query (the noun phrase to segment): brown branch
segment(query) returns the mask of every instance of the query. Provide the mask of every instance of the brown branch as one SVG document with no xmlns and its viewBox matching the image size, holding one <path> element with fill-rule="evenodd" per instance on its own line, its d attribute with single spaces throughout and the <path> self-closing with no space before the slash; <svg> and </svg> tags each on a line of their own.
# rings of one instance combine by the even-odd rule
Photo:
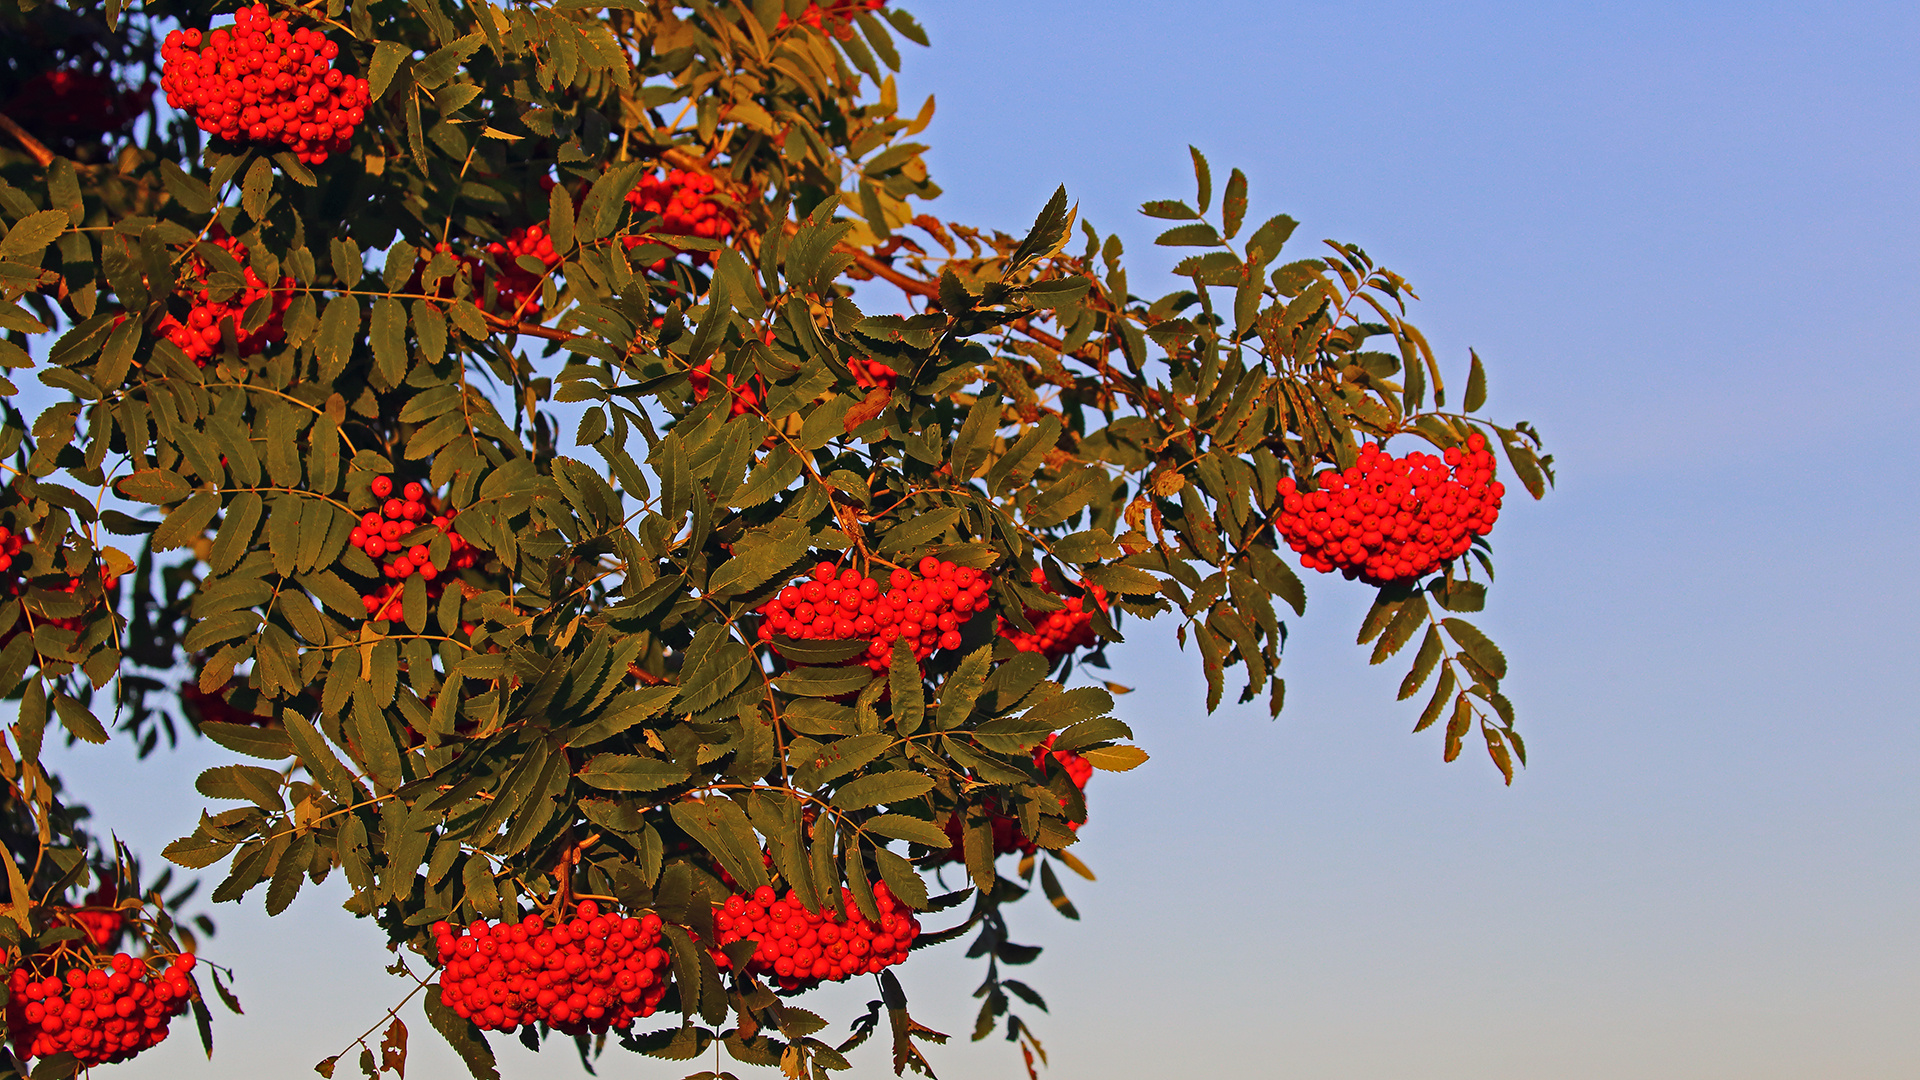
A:
<svg viewBox="0 0 1920 1080">
<path fill-rule="evenodd" d="M 43 168 L 51 164 L 55 156 L 50 150 L 4 113 L 0 113 L 0 129 L 13 137 L 22 147 Z"/>
</svg>

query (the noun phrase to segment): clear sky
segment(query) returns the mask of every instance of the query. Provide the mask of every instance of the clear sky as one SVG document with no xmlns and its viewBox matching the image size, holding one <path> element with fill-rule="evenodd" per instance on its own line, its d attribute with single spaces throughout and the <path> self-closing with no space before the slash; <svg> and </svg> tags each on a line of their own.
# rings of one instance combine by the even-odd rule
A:
<svg viewBox="0 0 1920 1080">
<path fill-rule="evenodd" d="M 1560 489 L 1541 504 L 1513 497 L 1492 538 L 1501 576 L 1483 624 L 1504 647 L 1533 764 L 1508 790 L 1482 755 L 1442 766 L 1437 732 L 1408 735 L 1415 711 L 1391 701 L 1402 668 L 1369 669 L 1352 642 L 1365 592 L 1316 574 L 1307 618 L 1293 624 L 1287 713 L 1270 723 L 1263 707 L 1205 715 L 1196 657 L 1175 651 L 1169 627 L 1131 625 L 1114 677 L 1138 688 L 1120 707 L 1155 760 L 1133 773 L 1096 775 L 1081 853 L 1101 880 L 1068 883 L 1084 921 L 1065 923 L 1037 900 L 1015 913 L 1015 936 L 1048 949 L 1023 975 L 1055 1008 L 1032 1017 L 1059 1077 L 1200 1075 L 1350 1078 L 1909 1078 L 1920 1074 L 1920 712 L 1913 699 L 1917 588 L 1920 214 L 1920 18 L 1910 4 L 1093 3 L 920 0 L 934 50 L 908 49 L 903 100 L 940 99 L 928 139 L 944 216 L 1019 232 L 1061 182 L 1096 226 L 1127 238 L 1136 292 L 1159 294 L 1172 259 L 1134 208 L 1146 198 L 1191 198 L 1187 143 L 1251 177 L 1254 219 L 1285 211 L 1303 223 L 1288 251 L 1301 258 L 1324 236 L 1355 242 L 1411 280 L 1424 299 L 1414 316 L 1460 380 L 1470 346 L 1490 364 L 1493 414 L 1537 422 L 1559 462 Z M 223 921 L 208 953 L 239 966 L 247 1017 L 221 1017 L 211 1067 L 186 1028 L 115 1078 L 295 1076 L 375 1022 L 397 994 L 375 931 L 313 894 L 270 922 L 258 892 Z M 183 751 L 171 787 L 112 747 L 80 750 L 67 768 L 75 789 L 151 854 L 194 822 L 174 793 L 217 754 Z M 958 1039 L 933 1059 L 946 1080 L 1019 1075 L 1018 1053 L 999 1040 L 968 1047 L 977 970 L 948 946 L 901 969 L 917 1017 Z M 416 1011 L 413 1078 L 464 1076 Z M 576 1066 L 558 1044 L 542 1060 L 502 1045 L 506 1077 L 568 1076 Z M 610 1052 L 602 1076 L 674 1077 L 711 1064 L 655 1062 Z M 823 1003 L 847 1020 L 869 994 L 845 991 Z M 859 1054 L 855 1076 L 884 1075 L 884 1050 Z"/>
</svg>

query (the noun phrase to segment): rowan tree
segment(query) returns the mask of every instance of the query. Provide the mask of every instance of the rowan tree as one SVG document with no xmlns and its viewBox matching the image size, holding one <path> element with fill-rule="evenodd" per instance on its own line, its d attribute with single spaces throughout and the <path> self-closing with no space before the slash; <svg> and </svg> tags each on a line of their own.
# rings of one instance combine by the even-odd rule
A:
<svg viewBox="0 0 1920 1080">
<path fill-rule="evenodd" d="M 478 1077 L 494 1075 L 488 1033 L 685 1060 L 711 1053 L 822 1078 L 884 1025 L 894 1070 L 931 1071 L 895 969 L 919 949 L 964 936 L 986 967 L 975 1039 L 1003 1030 L 1033 1068 L 1042 1048 L 1019 1011 L 1043 999 L 1007 972 L 1040 952 L 1012 940 L 1007 908 L 1035 891 L 1077 919 L 1060 881 L 1089 812 L 1089 775 L 1144 764 L 1101 671 L 1130 619 L 1169 617 L 1206 672 L 1209 711 L 1229 692 L 1282 710 L 1284 615 L 1305 613 L 1299 565 L 1375 591 L 1358 639 L 1378 664 L 1419 640 L 1400 698 L 1425 694 L 1415 730 L 1438 726 L 1447 760 L 1481 742 L 1508 783 L 1523 756 L 1499 650 L 1464 617 L 1482 608 L 1507 475 L 1538 499 L 1552 475 L 1532 429 L 1483 419 L 1486 377 L 1476 356 L 1453 409 L 1434 352 L 1406 315 L 1410 285 L 1349 243 L 1290 250 L 1292 218 L 1249 218 L 1249 180 L 1233 169 L 1219 192 L 1197 149 L 1193 199 L 1146 202 L 1162 245 L 1191 250 L 1157 299 L 1131 291 L 1119 235 L 1099 233 L 1058 190 L 1019 236 L 940 219 L 921 143 L 934 103 L 903 109 L 891 74 L 925 37 L 911 15 L 880 0 L 336 1 L 266 5 L 7 0 L 0 93 L 0 363 L 55 402 L 28 417 L 18 385 L 0 378 L 0 689 L 19 704 L 0 749 L 9 905 L 1 921 L 8 1075 L 59 1076 L 140 1053 L 188 1011 L 211 1048 L 207 987 L 233 1006 L 226 968 L 171 870 L 144 877 L 133 852 L 98 841 L 41 760 L 50 720 L 78 742 L 210 740 L 235 755 L 195 784 L 211 805 L 165 859 L 216 876 L 215 903 L 259 893 L 275 915 L 337 869 L 352 889 L 347 906 L 398 949 L 407 989 Z M 844 1039 L 796 1001 L 821 982 L 872 978 L 877 996 Z M 404 1072 L 408 1032 L 391 1012 L 343 1050 L 371 1075 Z"/>
</svg>

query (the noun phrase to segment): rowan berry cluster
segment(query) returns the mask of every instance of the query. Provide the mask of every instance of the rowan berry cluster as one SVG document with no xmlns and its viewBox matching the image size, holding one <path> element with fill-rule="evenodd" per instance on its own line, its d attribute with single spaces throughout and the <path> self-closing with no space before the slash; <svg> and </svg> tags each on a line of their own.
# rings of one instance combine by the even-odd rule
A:
<svg viewBox="0 0 1920 1080">
<path fill-rule="evenodd" d="M 111 949 L 117 944 L 125 925 L 125 915 L 115 907 L 117 893 L 114 884 L 108 881 L 86 897 L 81 907 L 71 909 L 67 917 L 85 931 L 94 949 L 100 951 Z"/>
<path fill-rule="evenodd" d="M 201 130 L 228 140 L 286 146 L 306 164 L 319 165 L 344 147 L 363 120 L 370 98 L 367 80 L 345 74 L 331 66 L 340 49 L 319 32 L 304 27 L 290 32 L 284 18 L 270 18 L 263 3 L 237 10 L 234 25 L 203 34 L 199 29 L 175 30 L 163 42 L 162 84 L 169 106 L 190 113 Z"/>
<path fill-rule="evenodd" d="M 881 10 L 885 4 L 885 0 L 830 0 L 824 7 L 815 0 L 803 10 L 798 19 L 800 23 L 844 39 L 851 37 L 852 31 L 851 22 L 864 12 Z M 794 23 L 784 12 L 780 17 L 776 28 L 785 29 Z"/>
<path fill-rule="evenodd" d="M 532 224 L 508 234 L 503 240 L 489 244 L 487 248 L 498 270 L 493 296 L 486 308 L 504 316 L 537 321 L 542 311 L 541 284 L 545 272 L 562 261 L 543 225 Z M 485 266 L 476 265 L 475 296 L 485 296 Z M 522 255 L 537 260 L 544 269 L 535 273 L 517 261 Z"/>
<path fill-rule="evenodd" d="M 651 912 L 638 919 L 602 913 L 594 901 L 580 901 L 571 920 L 559 921 L 550 929 L 537 913 L 515 923 L 476 921 L 464 929 L 442 922 L 434 924 L 442 1003 L 483 1030 L 510 1030 L 529 1024 L 542 1024 L 570 1035 L 628 1028 L 634 1019 L 652 1015 L 665 995 L 669 956 L 661 947 L 661 920 Z"/>
<path fill-rule="evenodd" d="M 225 723 L 252 726 L 268 726 L 273 722 L 273 718 L 258 715 L 234 706 L 218 693 L 209 693 L 201 690 L 196 679 L 190 679 L 180 684 L 178 692 L 183 706 L 197 723 Z"/>
<path fill-rule="evenodd" d="M 792 890 L 780 899 L 771 886 L 762 886 L 750 896 L 735 894 L 714 908 L 717 947 L 711 951 L 717 965 L 724 971 L 732 964 L 721 948 L 742 940 L 756 941 L 755 951 L 747 966 L 750 972 L 769 976 L 785 990 L 795 991 L 871 973 L 904 961 L 920 929 L 917 920 L 896 901 L 883 881 L 873 885 L 873 899 L 881 918 L 870 922 L 859 909 L 849 888 L 841 888 L 841 912 L 809 910 Z"/>
<path fill-rule="evenodd" d="M 221 234 L 210 241 L 233 255 L 244 267 L 245 285 L 224 299 L 215 300 L 212 286 L 188 292 L 192 307 L 184 322 L 169 313 L 157 323 L 156 332 L 177 346 L 203 368 L 223 349 L 226 335 L 233 335 L 239 356 L 251 355 L 284 340 L 283 316 L 291 304 L 295 279 L 285 274 L 277 286 L 268 286 L 250 264 L 250 255 L 239 240 Z M 243 316 L 250 306 L 264 297 L 270 300 L 268 319 L 252 330 L 242 330 Z M 204 280 L 207 271 L 203 261 L 195 257 L 189 261 Z"/>
<path fill-rule="evenodd" d="M 83 579 L 70 576 L 60 585 L 36 584 L 23 577 L 14 576 L 0 582 L 0 597 L 22 597 L 33 587 L 75 595 L 80 589 Z M 16 555 L 22 551 L 25 539 L 23 535 L 0 525 L 0 572 L 11 570 Z M 85 632 L 89 619 L 85 616 L 41 616 L 33 616 L 32 622 L 36 625 L 56 627 L 76 632 Z M 19 608 L 15 608 L 12 623 L 0 628 L 0 647 L 28 628 L 28 622 Z M 118 576 L 107 572 L 104 567 L 99 571 L 103 592 L 111 592 L 117 584 Z"/>
<path fill-rule="evenodd" d="M 999 621 L 999 634 L 1021 651 L 1043 654 L 1051 663 L 1077 648 L 1093 645 L 1097 639 L 1091 623 L 1093 607 L 1105 611 L 1107 604 L 1107 591 L 1099 585 L 1092 585 L 1085 597 L 1066 598 L 1063 609 L 1049 611 L 1025 610 L 1026 619 L 1035 628 L 1030 632 L 1019 629 L 1003 617 Z M 1035 568 L 1029 578 L 1049 594 L 1058 595 L 1049 583 L 1043 570 Z"/>
<path fill-rule="evenodd" d="M 22 550 L 24 539 L 21 535 L 3 526 L 0 526 L 0 573 L 11 569 L 13 558 Z"/>
<path fill-rule="evenodd" d="M 729 410 L 730 417 L 737 417 L 757 408 L 765 400 L 765 383 L 758 375 L 739 379 L 732 373 L 726 373 L 723 379 L 732 398 Z M 711 389 L 712 379 L 711 361 L 704 361 L 690 370 L 689 376 L 695 401 L 704 401 Z"/>
<path fill-rule="evenodd" d="M 409 482 L 396 494 L 392 477 L 381 475 L 372 479 L 369 489 L 376 499 L 385 500 L 377 509 L 367 512 L 349 535 L 349 541 L 381 566 L 382 575 L 394 582 L 362 597 L 370 620 L 398 618 L 406 579 L 417 576 L 427 583 L 429 598 L 437 598 L 445 583 L 438 580 L 446 571 L 472 568 L 478 559 L 475 552 L 452 526 L 453 515 L 435 513 L 425 488 L 419 482 Z M 433 547 L 443 536 L 447 550 L 436 565 Z"/>
<path fill-rule="evenodd" d="M 867 389 L 881 388 L 891 391 L 898 374 L 893 367 L 870 358 L 860 357 L 851 357 L 847 362 L 853 374 L 857 385 Z"/>
<path fill-rule="evenodd" d="M 713 196 L 716 186 L 712 177 L 701 173 L 672 169 L 661 176 L 652 174 L 642 177 L 636 187 L 626 195 L 626 201 L 642 213 L 662 215 L 663 220 L 649 230 L 652 234 L 690 236 L 719 240 L 731 235 L 735 229 L 734 210 Z M 696 265 L 706 264 L 710 255 L 705 251 L 691 251 L 689 256 Z M 630 236 L 623 241 L 629 251 L 646 241 L 641 237 Z M 667 260 L 663 257 L 650 266 L 656 272 L 664 272 Z"/>
<path fill-rule="evenodd" d="M 906 569 L 893 570 L 886 589 L 878 580 L 824 561 L 816 567 L 811 579 L 787 586 L 758 610 L 763 619 L 757 637 L 768 642 L 777 636 L 809 640 L 870 640 L 864 663 L 877 673 L 888 669 L 895 640 L 907 639 L 917 660 L 923 660 L 937 648 L 958 649 L 962 642 L 959 627 L 985 608 L 992 578 L 976 569 L 926 556 L 918 562 L 918 575 Z"/>
<path fill-rule="evenodd" d="M 1339 568 L 1348 579 L 1359 578 L 1375 585 L 1415 579 L 1469 550 L 1474 537 L 1485 535 L 1497 520 L 1505 486 L 1494 479 L 1494 459 L 1483 434 L 1473 433 L 1463 448 L 1448 448 L 1443 457 L 1418 452 L 1396 459 L 1371 442 L 1364 447 L 1357 464 L 1343 471 L 1326 470 L 1317 475 L 1313 491 L 1300 491 L 1291 477 L 1278 482 L 1283 505 L 1278 530 L 1306 566 L 1326 573 Z"/>
<path fill-rule="evenodd" d="M 1034 764 L 1042 771 L 1043 778 L 1052 768 L 1060 768 L 1082 792 L 1093 772 L 1093 766 L 1083 757 L 1071 751 L 1051 749 L 1056 736 L 1050 736 L 1033 751 Z M 1022 831 L 1017 820 L 1000 812 L 990 799 L 987 803 L 995 855 L 1018 852 L 1029 856 L 1038 851 L 1038 845 Z M 932 860 L 936 864 L 949 862 L 964 863 L 964 828 L 960 815 L 955 814 L 946 819 L 945 830 L 951 841 L 951 847 Z M 1082 823 L 1068 820 L 1068 829 L 1077 832 Z M 1067 805 L 1063 798 L 1060 805 Z"/>
<path fill-rule="evenodd" d="M 146 109 L 152 90 L 151 82 L 141 89 L 123 89 L 108 76 L 89 72 L 63 68 L 30 75 L 1 111 L 19 119 L 29 129 L 48 138 L 91 141 L 109 133 L 122 131 Z"/>
<path fill-rule="evenodd" d="M 140 961 L 123 952 L 113 955 L 108 963 L 72 967 L 61 977 L 38 978 L 24 966 L 15 968 L 10 977 L 6 1022 L 17 1055 L 24 1060 L 68 1052 L 84 1066 L 122 1062 L 167 1038 L 169 1019 L 184 1012 L 197 992 L 189 976 L 194 964 L 193 954 L 182 954 L 155 970 L 154 961 Z"/>
<path fill-rule="evenodd" d="M 409 293 L 428 292 L 439 299 L 453 299 L 455 279 L 464 277 L 469 284 L 468 301 L 480 310 L 516 321 L 538 321 L 542 313 L 541 286 L 544 272 L 562 262 L 544 226 L 535 223 L 515 230 L 499 241 L 488 244 L 484 250 L 491 257 L 492 271 L 487 260 L 475 255 L 458 255 L 446 241 L 435 244 L 433 251 L 448 254 L 456 265 L 452 272 L 437 280 L 430 291 L 422 283 L 429 260 L 421 257 L 405 287 Z M 538 261 L 543 271 L 535 272 L 518 262 L 523 255 Z"/>
</svg>

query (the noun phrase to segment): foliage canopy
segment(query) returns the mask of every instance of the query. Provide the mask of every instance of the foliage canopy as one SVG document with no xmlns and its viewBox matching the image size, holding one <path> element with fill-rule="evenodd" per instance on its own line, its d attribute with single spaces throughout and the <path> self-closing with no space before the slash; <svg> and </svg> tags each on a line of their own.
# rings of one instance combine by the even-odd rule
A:
<svg viewBox="0 0 1920 1080">
<path fill-rule="evenodd" d="M 937 219 L 921 142 L 934 102 L 903 110 L 891 74 L 924 35 L 908 13 L 876 2 L 343 0 L 242 9 L 203 2 L 7 2 L 0 180 L 0 363 L 43 384 L 27 394 L 0 378 L 2 688 L 20 701 L 1 759 L 11 904 L 0 926 L 9 967 L 43 975 L 96 966 L 129 933 L 157 958 L 196 948 L 170 872 L 145 880 L 132 853 L 99 845 L 38 759 L 51 720 L 81 742 L 206 737 L 237 755 L 196 783 L 214 806 L 164 856 L 186 870 L 223 868 L 215 902 L 261 890 L 271 914 L 338 868 L 353 888 L 349 909 L 410 950 L 419 990 L 465 924 L 570 916 L 582 900 L 659 920 L 662 1029 L 607 1027 L 616 1002 L 487 1016 L 426 990 L 429 1017 L 480 1077 L 493 1073 L 484 1027 L 573 1034 L 584 1062 L 608 1045 L 684 1060 L 722 1043 L 735 1059 L 823 1077 L 888 1017 L 894 1068 L 930 1071 L 893 972 L 822 956 L 777 972 L 748 929 L 728 941 L 728 897 L 775 885 L 819 922 L 938 921 L 913 948 L 969 934 L 987 967 L 976 1039 L 1002 1027 L 1032 1063 L 1040 1045 L 1012 1005 L 1042 999 L 1003 971 L 1039 953 L 1010 939 L 1004 909 L 1036 888 L 1074 919 L 1056 865 L 1091 876 L 1069 850 L 1086 818 L 1085 773 L 1144 763 L 1098 674 L 1128 618 L 1172 617 L 1204 666 L 1211 710 L 1230 692 L 1282 711 L 1284 612 L 1306 610 L 1291 551 L 1378 590 L 1358 638 L 1379 664 L 1419 640 L 1400 698 L 1425 694 L 1416 729 L 1440 726 L 1446 759 L 1481 741 L 1507 781 L 1526 754 L 1501 685 L 1505 657 L 1465 616 L 1482 608 L 1500 490 L 1490 449 L 1535 499 L 1552 479 L 1532 428 L 1482 420 L 1487 377 L 1475 356 L 1456 410 L 1398 276 L 1349 243 L 1290 253 L 1292 218 L 1249 219 L 1249 180 L 1236 168 L 1219 190 L 1197 149 L 1193 198 L 1144 204 L 1182 258 L 1174 290 L 1151 300 L 1131 292 L 1120 238 L 1084 222 L 1061 189 L 1020 236 Z M 842 1042 L 790 995 L 857 970 L 877 976 L 882 995 Z M 1457 488 L 1366 488 L 1393 437 L 1427 443 Z M 17 979 L 7 1015 L 15 1052 L 60 1076 L 88 1059 L 31 1042 Z M 398 1020 L 380 1054 L 360 1039 L 364 1069 L 405 1068 Z M 952 864 L 960 887 L 935 896 L 922 875 Z"/>
</svg>

